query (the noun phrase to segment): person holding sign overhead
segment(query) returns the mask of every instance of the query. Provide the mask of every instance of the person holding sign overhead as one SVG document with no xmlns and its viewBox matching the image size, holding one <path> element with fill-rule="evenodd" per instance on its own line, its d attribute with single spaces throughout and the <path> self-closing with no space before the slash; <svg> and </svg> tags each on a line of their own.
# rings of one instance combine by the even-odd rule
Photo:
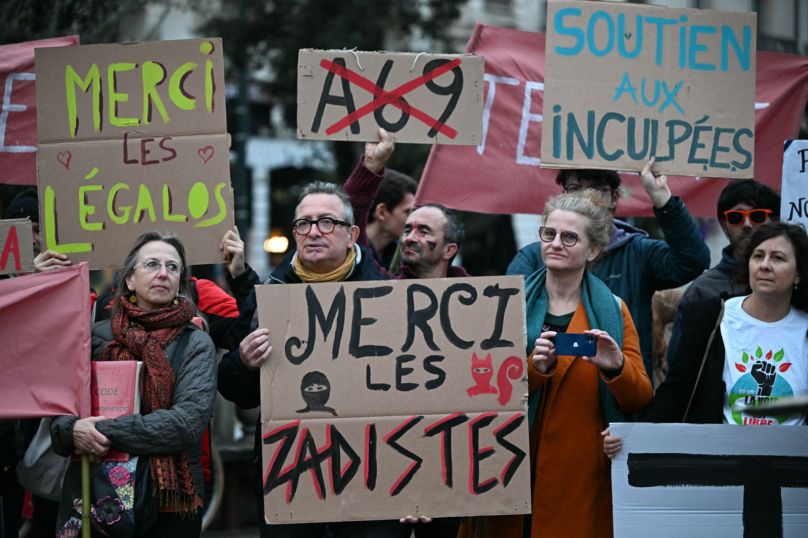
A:
<svg viewBox="0 0 808 538">
<path fill-rule="evenodd" d="M 644 365 L 650 378 L 652 370 L 652 321 L 651 300 L 656 291 L 678 287 L 688 283 L 709 268 L 710 254 L 700 231 L 681 199 L 672 195 L 665 175 L 652 173 L 653 157 L 640 172 L 641 181 L 653 204 L 653 210 L 665 237 L 664 241 L 650 239 L 647 233 L 614 218 L 604 250 L 608 255 L 592 272 L 609 287 L 611 291 L 625 301 L 637 326 Z M 576 193 L 585 189 L 596 190 L 607 201 L 610 211 L 614 214 L 620 195 L 620 177 L 616 172 L 601 170 L 561 170 L 555 181 L 568 193 Z M 508 268 L 507 275 L 530 275 L 543 265 L 540 242 L 531 244 L 520 250 Z"/>
<path fill-rule="evenodd" d="M 590 191 L 576 194 L 562 194 L 550 199 L 544 209 L 544 225 L 540 228 L 542 267 L 525 279 L 528 354 L 529 410 L 532 485 L 533 489 L 532 514 L 525 516 L 507 516 L 482 519 L 482 535 L 486 537 L 519 538 L 523 536 L 572 537 L 612 537 L 611 479 L 606 457 L 603 452 L 600 433 L 611 421 L 626 422 L 628 414 L 640 412 L 652 397 L 652 387 L 642 363 L 637 332 L 626 304 L 588 270 L 610 241 L 611 213 L 601 197 Z M 559 355 L 563 337 L 581 347 L 592 337 L 596 337 L 592 356 Z M 462 536 L 476 534 L 477 520 L 460 531 Z"/>
<path fill-rule="evenodd" d="M 370 250 L 356 242 L 359 234 L 350 200 L 338 185 L 318 181 L 308 185 L 303 189 L 292 226 L 297 249 L 286 256 L 264 284 L 280 284 L 386 280 L 385 276 L 378 270 Z M 258 329 L 257 303 L 254 290 L 247 299 L 227 337 L 229 353 L 222 360 L 219 366 L 218 390 L 224 397 L 244 409 L 256 408 L 261 404 L 260 367 L 268 359 L 272 349 L 269 345 L 268 329 Z M 268 525 L 265 521 L 260 417 L 255 442 L 255 489 L 260 525 L 260 534 L 262 538 L 294 536 L 320 538 L 325 534 L 326 525 L 309 523 Z M 397 520 L 385 521 L 360 521 L 329 524 L 335 538 L 400 538 L 403 528 Z M 322 404 L 311 414 L 322 413 L 325 418 L 333 415 Z"/>
<path fill-rule="evenodd" d="M 457 278 L 470 276 L 463 268 L 452 264 L 464 235 L 463 224 L 456 214 L 441 204 L 431 203 L 416 208 L 408 215 L 402 229 L 403 234 L 398 244 L 400 252 L 400 265 L 398 275 L 394 276 L 377 259 L 377 265 L 382 272 L 391 278 L 404 279 L 431 278 Z M 395 141 L 392 135 L 383 129 L 379 129 L 380 142 L 368 142 L 365 146 L 365 153 L 342 189 L 350 198 L 355 211 L 356 221 L 360 233 L 356 242 L 371 249 L 368 222 L 373 202 L 380 185 L 385 178 L 385 165 L 395 149 Z"/>
<path fill-rule="evenodd" d="M 212 415 L 216 392 L 216 351 L 210 337 L 190 320 L 202 316 L 189 297 L 189 284 L 184 246 L 176 236 L 149 232 L 140 236 L 129 252 L 120 271 L 122 284 L 117 289 L 111 320 L 95 323 L 92 328 L 92 358 L 97 361 L 137 360 L 143 362 L 140 384 L 141 412 L 107 420 L 102 415 L 81 419 L 74 416 L 61 416 L 52 421 L 51 430 L 54 451 L 61 456 L 88 453 L 92 463 L 99 464 L 110 449 L 148 459 L 151 488 L 157 501 L 158 517 L 148 536 L 178 538 L 200 536 L 202 519 L 199 509 L 203 503 L 204 487 L 201 461 L 203 433 Z"/>
</svg>

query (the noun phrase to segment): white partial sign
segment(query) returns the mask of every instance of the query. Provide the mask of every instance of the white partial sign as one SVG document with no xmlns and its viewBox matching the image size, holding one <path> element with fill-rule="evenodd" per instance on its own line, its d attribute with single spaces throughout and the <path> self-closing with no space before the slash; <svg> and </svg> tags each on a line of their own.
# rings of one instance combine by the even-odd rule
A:
<svg viewBox="0 0 808 538">
<path fill-rule="evenodd" d="M 808 140 L 785 140 L 782 180 L 781 218 L 792 223 L 801 223 L 808 227 Z"/>
<path fill-rule="evenodd" d="M 664 424 L 611 424 L 611 433 L 623 438 L 622 449 L 612 462 L 614 538 L 682 538 L 760 538 L 774 536 L 786 538 L 808 537 L 808 428 L 796 427 Z"/>
</svg>

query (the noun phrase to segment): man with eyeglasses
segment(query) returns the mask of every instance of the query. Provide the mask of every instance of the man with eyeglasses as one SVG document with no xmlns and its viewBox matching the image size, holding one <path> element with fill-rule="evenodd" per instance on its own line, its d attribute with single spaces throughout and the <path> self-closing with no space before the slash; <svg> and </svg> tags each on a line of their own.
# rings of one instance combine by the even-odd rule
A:
<svg viewBox="0 0 808 538">
<path fill-rule="evenodd" d="M 359 234 L 350 200 L 336 184 L 318 181 L 307 185 L 303 190 L 292 225 L 297 250 L 289 253 L 264 284 L 278 284 L 386 280 L 385 276 L 378 270 L 370 250 L 356 243 Z M 269 330 L 258 328 L 256 295 L 254 290 L 245 302 L 238 319 L 226 337 L 229 351 L 219 365 L 218 390 L 223 396 L 243 409 L 259 408 L 261 400 L 259 367 L 268 359 L 272 349 L 269 345 Z M 255 457 L 254 484 L 259 517 L 260 537 L 324 536 L 326 524 L 269 525 L 265 523 L 263 485 L 260 417 L 255 438 L 254 453 Z M 346 522 L 329 525 L 334 536 L 377 536 L 381 538 L 391 538 L 401 536 L 401 524 L 396 520 L 389 521 Z"/>
<path fill-rule="evenodd" d="M 718 264 L 694 280 L 687 289 L 679 305 L 666 355 L 668 371 L 672 365 L 682 333 L 681 306 L 686 303 L 724 295 L 728 297 L 744 293 L 746 289 L 734 282 L 734 274 L 740 263 L 745 260 L 745 251 L 749 244 L 751 236 L 759 226 L 780 218 L 781 197 L 771 188 L 751 179 L 731 181 L 721 192 L 717 206 L 717 215 L 719 223 L 730 243 L 722 250 L 722 258 Z"/>
<path fill-rule="evenodd" d="M 653 210 L 665 239 L 661 240 L 650 239 L 646 232 L 617 219 L 613 220 L 610 242 L 605 248 L 606 256 L 593 268 L 592 273 L 606 283 L 611 291 L 626 302 L 639 335 L 641 352 L 648 376 L 652 380 L 652 317 L 651 302 L 655 291 L 682 286 L 697 277 L 709 267 L 710 253 L 697 226 L 680 198 L 672 196 L 665 175 L 652 173 L 654 160 L 650 159 L 640 174 L 643 187 L 653 203 Z M 621 181 L 617 172 L 604 170 L 561 170 L 555 181 L 568 193 L 581 192 L 585 189 L 593 189 L 601 193 L 613 212 L 617 206 Z M 542 267 L 540 241 L 522 248 L 508 267 L 507 275 L 529 275 Z"/>
</svg>

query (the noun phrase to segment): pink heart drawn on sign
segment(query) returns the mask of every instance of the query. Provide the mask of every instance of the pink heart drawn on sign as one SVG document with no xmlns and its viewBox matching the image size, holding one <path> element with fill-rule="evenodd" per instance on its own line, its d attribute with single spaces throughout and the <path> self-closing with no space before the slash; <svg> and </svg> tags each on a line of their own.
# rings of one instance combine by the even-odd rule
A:
<svg viewBox="0 0 808 538">
<path fill-rule="evenodd" d="M 66 152 L 59 153 L 57 156 L 57 160 L 69 170 L 69 167 L 70 161 L 72 157 L 71 153 L 68 151 L 64 151 Z"/>
<path fill-rule="evenodd" d="M 198 154 L 203 160 L 205 164 L 211 159 L 214 153 L 214 147 L 208 146 L 198 150 Z"/>
</svg>

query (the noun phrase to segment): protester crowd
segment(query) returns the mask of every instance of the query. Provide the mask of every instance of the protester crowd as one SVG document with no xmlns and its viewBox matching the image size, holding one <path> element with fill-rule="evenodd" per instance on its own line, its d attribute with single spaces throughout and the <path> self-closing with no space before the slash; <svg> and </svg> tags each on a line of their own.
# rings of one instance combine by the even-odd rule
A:
<svg viewBox="0 0 808 538">
<path fill-rule="evenodd" d="M 747 358 L 748 350 L 779 350 L 788 360 L 789 392 L 795 396 L 808 394 L 808 236 L 802 227 L 779 222 L 780 198 L 773 190 L 752 180 L 730 182 L 717 202 L 718 219 L 729 242 L 717 267 L 709 269 L 710 252 L 682 200 L 669 191 L 666 175 L 654 174 L 652 158 L 639 175 L 665 239 L 653 240 L 645 232 L 614 218 L 621 178 L 613 171 L 565 170 L 558 174 L 559 193 L 545 204 L 537 241 L 518 252 L 507 273 L 524 276 L 528 346 L 524 353 L 528 375 L 532 515 L 458 519 L 405 515 L 399 520 L 283 525 L 264 524 L 261 428 L 256 428 L 254 490 L 262 537 L 402 537 L 414 531 L 420 536 L 613 536 L 610 461 L 621 447 L 620 438 L 609 435 L 609 423 L 635 420 L 660 423 L 738 424 L 740 413 L 733 404 L 755 405 L 759 400 L 786 394 L 777 379 L 776 363 Z M 381 129 L 379 143 L 370 143 L 345 186 L 316 181 L 303 189 L 292 226 L 296 246 L 264 281 L 244 260 L 244 245 L 235 229 L 227 233 L 220 244 L 232 298 L 210 282 L 189 278 L 182 241 L 170 233 L 146 232 L 132 246 L 116 275 L 115 289 L 95 300 L 92 346 L 92 361 L 144 361 L 141 413 L 114 419 L 61 416 L 49 422 L 53 450 L 60 455 L 87 454 L 98 465 L 112 448 L 137 458 L 136 472 L 150 478 L 156 523 L 148 536 L 199 537 L 206 467 L 207 429 L 217 392 L 243 409 L 256 408 L 261 402 L 259 369 L 271 352 L 269 330 L 259 327 L 255 285 L 469 277 L 455 261 L 463 236 L 463 224 L 453 211 L 437 203 L 413 208 L 414 180 L 384 167 L 395 148 L 393 137 Z M 0 464 L 5 536 L 17 535 L 22 493 L 13 472 L 40 423 L 0 423 Z M 668 357 L 670 372 L 655 394 L 652 385 L 652 298 L 655 292 L 690 284 L 677 311 Z M 66 479 L 60 509 L 57 502 L 34 498 L 34 536 L 70 536 L 74 497 Z M 555 337 L 566 332 L 597 336 L 597 353 L 588 357 L 556 355 Z M 7 209 L 4 218 L 30 218 L 37 229 L 39 213 L 35 190 L 23 192 Z M 39 236 L 35 233 L 37 272 L 56 270 L 71 265 L 66 256 L 49 251 L 39 252 Z M 738 392 L 740 375 L 749 370 L 758 390 Z M 806 415 L 792 415 L 783 425 L 804 425 Z M 227 350 L 217 370 L 216 348 Z"/>
</svg>

